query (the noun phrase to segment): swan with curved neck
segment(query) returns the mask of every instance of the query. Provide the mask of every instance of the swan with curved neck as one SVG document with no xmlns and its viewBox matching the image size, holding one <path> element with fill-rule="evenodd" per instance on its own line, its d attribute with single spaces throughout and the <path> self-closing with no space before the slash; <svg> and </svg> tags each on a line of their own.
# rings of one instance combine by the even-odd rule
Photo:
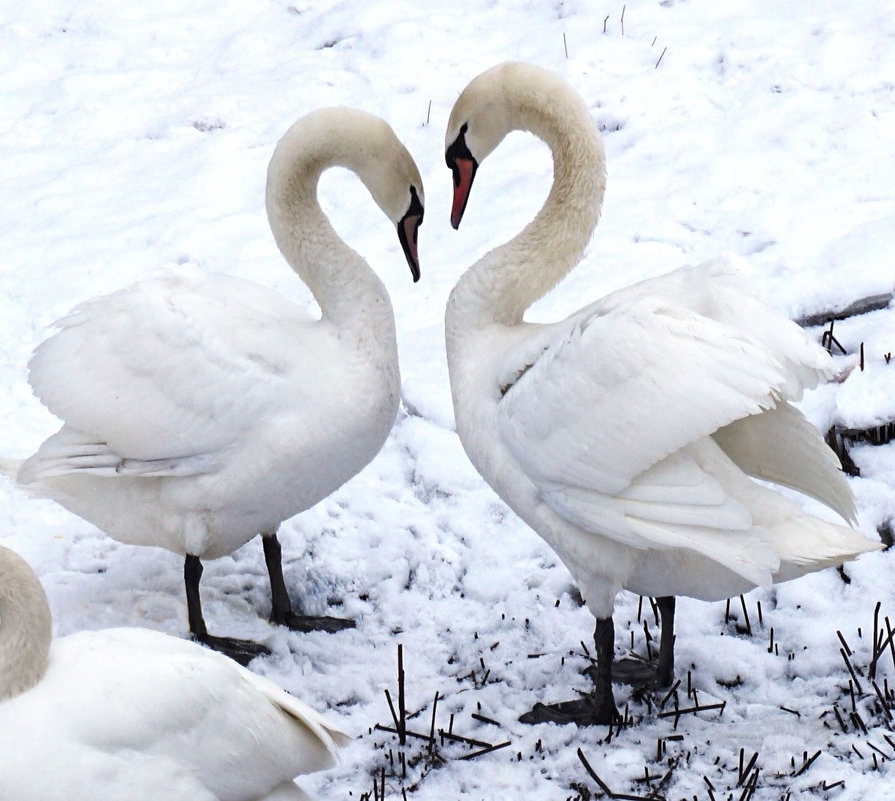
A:
<svg viewBox="0 0 895 801">
<path fill-rule="evenodd" d="M 100 798 L 126 798 L 130 801 L 217 799 L 240 801 L 307 801 L 307 796 L 291 781 L 298 775 L 328 768 L 335 763 L 336 750 L 348 737 L 310 708 L 267 680 L 193 643 L 145 629 L 113 629 L 77 633 L 51 642 L 51 619 L 48 601 L 37 576 L 20 556 L 0 545 L 0 754 L 0 797 L 22 801 L 84 801 Z"/>
<path fill-rule="evenodd" d="M 283 576 L 277 530 L 282 521 L 319 502 L 360 471 L 379 451 L 396 419 L 400 386 L 394 317 L 387 290 L 366 262 L 337 236 L 317 201 L 317 183 L 324 169 L 339 165 L 355 172 L 396 229 L 415 282 L 420 277 L 416 235 L 423 218 L 423 186 L 413 159 L 384 120 L 356 110 L 336 107 L 311 113 L 294 124 L 277 145 L 268 169 L 267 208 L 271 229 L 286 260 L 311 290 L 322 312 L 316 320 L 275 291 L 247 281 L 184 268 L 82 304 L 57 325 L 60 330 L 37 348 L 30 364 L 30 380 L 36 395 L 65 425 L 16 471 L 18 483 L 34 494 L 53 499 L 122 542 L 164 547 L 185 557 L 184 572 L 190 629 L 195 638 L 244 662 L 268 649 L 254 642 L 208 635 L 198 595 L 203 559 L 227 555 L 261 532 L 272 589 L 272 621 L 299 630 L 336 630 L 354 625 L 352 621 L 294 613 Z"/>
<path fill-rule="evenodd" d="M 610 724 L 618 717 L 611 687 L 613 676 L 667 686 L 673 678 L 674 595 L 716 600 L 832 565 L 881 547 L 848 528 L 822 521 L 749 476 L 781 484 L 818 498 L 849 520 L 854 519 L 854 499 L 835 458 L 816 431 L 789 402 L 832 372 L 830 357 L 795 325 L 762 303 L 727 264 L 716 262 L 677 270 L 615 292 L 555 324 L 525 323 L 524 311 L 577 265 L 598 220 L 605 187 L 604 155 L 600 137 L 583 102 L 565 82 L 543 68 L 508 62 L 476 76 L 456 101 L 447 127 L 445 156 L 455 182 L 451 222 L 458 228 L 480 164 L 511 130 L 530 131 L 543 140 L 553 152 L 554 183 L 540 213 L 514 238 L 483 256 L 459 279 L 446 308 L 446 346 L 458 434 L 472 463 L 498 495 L 554 549 L 576 580 L 594 617 L 597 658 L 592 694 L 580 700 L 535 708 L 521 720 Z M 661 599 L 662 637 L 657 669 L 646 674 L 614 661 L 613 604 L 622 588 Z"/>
</svg>

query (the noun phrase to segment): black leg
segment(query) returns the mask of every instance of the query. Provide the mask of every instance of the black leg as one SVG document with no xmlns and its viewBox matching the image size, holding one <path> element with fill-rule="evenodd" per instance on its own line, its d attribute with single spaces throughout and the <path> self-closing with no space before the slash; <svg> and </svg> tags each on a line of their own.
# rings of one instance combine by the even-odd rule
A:
<svg viewBox="0 0 895 801">
<path fill-rule="evenodd" d="M 656 686 L 660 688 L 668 687 L 672 684 L 674 676 L 674 628 L 675 600 L 674 596 L 666 596 L 655 599 L 660 613 L 661 626 L 660 645 L 655 680 Z"/>
<path fill-rule="evenodd" d="M 184 576 L 190 631 L 196 641 L 228 656 L 244 666 L 257 656 L 270 654 L 269 649 L 265 646 L 250 640 L 212 636 L 208 634 L 201 608 L 199 584 L 204 569 L 198 556 L 186 554 L 184 566 Z"/>
<path fill-rule="evenodd" d="M 596 620 L 594 635 L 597 663 L 595 670 L 592 676 L 594 680 L 594 695 L 600 723 L 609 723 L 619 720 L 619 715 L 614 700 L 612 688 L 612 671 L 614 660 L 614 621 L 610 618 Z"/>
<path fill-rule="evenodd" d="M 354 620 L 329 617 L 310 616 L 294 613 L 282 571 L 282 550 L 276 534 L 262 534 L 262 538 L 265 560 L 270 578 L 272 602 L 270 621 L 277 624 L 284 625 L 293 630 L 305 632 L 317 630 L 323 630 L 331 633 L 350 628 L 357 626 Z"/>
<path fill-rule="evenodd" d="M 188 611 L 188 616 L 190 631 L 195 639 L 200 640 L 208 635 L 202 612 L 199 591 L 199 584 L 203 571 L 203 567 L 200 560 L 197 556 L 186 554 L 184 568 L 184 577 Z"/>
<path fill-rule="evenodd" d="M 662 688 L 672 685 L 674 670 L 674 621 L 675 599 L 672 595 L 656 598 L 656 604 L 659 610 L 661 627 L 659 652 L 657 662 L 647 661 L 641 658 L 625 658 L 616 661 L 613 670 L 613 681 L 631 685 L 637 688 Z"/>
<path fill-rule="evenodd" d="M 281 546 L 275 534 L 262 536 L 264 554 L 270 580 L 272 603 L 272 609 L 270 618 L 272 622 L 283 622 L 288 614 L 292 614 L 292 607 L 290 598 L 286 587 L 282 569 L 282 551 Z"/>
<path fill-rule="evenodd" d="M 620 717 L 614 701 L 612 689 L 612 671 L 614 656 L 614 625 L 611 617 L 604 619 L 597 619 L 594 634 L 597 660 L 595 666 L 588 671 L 594 683 L 594 690 L 589 694 L 583 694 L 581 698 L 571 701 L 548 705 L 539 703 L 518 719 L 522 722 L 530 724 L 548 722 L 562 724 L 573 722 L 579 725 L 606 725 L 618 722 Z"/>
</svg>

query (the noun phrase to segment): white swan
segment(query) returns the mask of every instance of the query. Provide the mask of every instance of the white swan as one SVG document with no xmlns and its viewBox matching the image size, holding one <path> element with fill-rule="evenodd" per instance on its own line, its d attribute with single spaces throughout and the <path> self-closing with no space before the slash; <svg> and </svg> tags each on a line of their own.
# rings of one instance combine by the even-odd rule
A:
<svg viewBox="0 0 895 801">
<path fill-rule="evenodd" d="M 28 564 L 10 549 L 0 547 L 0 798 L 21 801 L 85 801 L 126 798 L 131 801 L 280 801 L 308 799 L 292 781 L 295 776 L 333 766 L 337 747 L 349 739 L 345 733 L 325 721 L 319 714 L 269 681 L 196 644 L 150 630 L 125 628 L 77 633 L 52 642 L 50 608 L 43 588 Z"/>
<path fill-rule="evenodd" d="M 831 372 L 830 358 L 795 325 L 761 303 L 729 267 L 716 263 L 678 270 L 610 295 L 553 325 L 524 323 L 525 309 L 554 286 L 579 260 L 597 222 L 604 191 L 605 171 L 601 140 L 584 104 L 562 80 L 541 68 L 508 62 L 485 72 L 470 82 L 453 107 L 446 134 L 446 160 L 454 175 L 453 226 L 459 225 L 478 166 L 512 129 L 532 131 L 553 149 L 555 182 L 541 211 L 518 236 L 483 257 L 461 277 L 446 306 L 446 344 L 457 429 L 470 460 L 495 491 L 554 549 L 572 573 L 597 621 L 594 635 L 598 657 L 594 694 L 583 701 L 537 708 L 523 719 L 606 723 L 617 717 L 611 686 L 614 597 L 623 588 L 662 599 L 662 646 L 655 680 L 666 685 L 673 675 L 673 595 L 714 600 L 794 577 L 881 547 L 847 528 L 814 519 L 781 495 L 750 480 L 747 474 L 798 489 L 821 500 L 850 520 L 855 516 L 852 495 L 832 453 L 806 419 L 787 402 Z"/>
<path fill-rule="evenodd" d="M 84 303 L 57 324 L 59 331 L 37 348 L 30 364 L 30 380 L 36 395 L 65 425 L 16 471 L 18 484 L 35 494 L 53 499 L 122 542 L 160 546 L 185 556 L 185 579 L 190 628 L 195 638 L 244 662 L 267 650 L 255 642 L 208 636 L 199 601 L 200 559 L 227 555 L 261 532 L 273 596 L 271 620 L 301 630 L 353 627 L 352 621 L 294 615 L 284 582 L 276 530 L 281 521 L 319 502 L 362 469 L 378 453 L 396 418 L 400 388 L 394 316 L 386 289 L 361 256 L 348 247 L 332 229 L 316 198 L 318 178 L 332 164 L 354 170 L 396 228 L 415 281 L 419 278 L 417 231 L 423 217 L 423 187 L 416 165 L 391 128 L 377 117 L 356 110 L 337 108 L 317 111 L 296 122 L 278 143 L 268 169 L 266 204 L 273 235 L 285 258 L 311 290 L 323 313 L 317 321 L 273 290 L 242 280 L 185 269 Z"/>
</svg>

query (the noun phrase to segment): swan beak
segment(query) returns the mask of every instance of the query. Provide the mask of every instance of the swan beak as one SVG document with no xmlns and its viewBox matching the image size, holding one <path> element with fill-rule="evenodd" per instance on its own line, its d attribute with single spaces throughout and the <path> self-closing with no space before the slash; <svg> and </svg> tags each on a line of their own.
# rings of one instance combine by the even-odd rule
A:
<svg viewBox="0 0 895 801">
<path fill-rule="evenodd" d="M 398 224 L 398 236 L 410 269 L 414 283 L 418 282 L 421 274 L 420 269 L 417 244 L 418 238 L 418 231 L 423 219 L 423 214 L 413 214 L 407 213 Z"/>
<path fill-rule="evenodd" d="M 474 158 L 456 157 L 450 165 L 453 173 L 454 183 L 453 203 L 451 213 L 451 224 L 454 229 L 458 229 L 466 207 L 478 164 Z"/>
<path fill-rule="evenodd" d="M 404 215 L 397 225 L 399 240 L 410 268 L 414 284 L 420 280 L 420 270 L 417 243 L 418 239 L 418 230 L 423 221 L 424 215 L 424 208 L 419 194 L 414 186 L 410 186 L 409 190 L 410 198 L 410 203 Z"/>
</svg>

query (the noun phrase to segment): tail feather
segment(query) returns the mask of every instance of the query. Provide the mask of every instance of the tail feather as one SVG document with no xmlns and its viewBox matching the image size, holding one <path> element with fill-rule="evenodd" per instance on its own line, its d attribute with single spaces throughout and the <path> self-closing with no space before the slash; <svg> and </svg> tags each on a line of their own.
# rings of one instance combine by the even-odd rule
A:
<svg viewBox="0 0 895 801">
<path fill-rule="evenodd" d="M 733 436 L 714 437 L 691 449 L 703 468 L 717 479 L 728 493 L 747 509 L 751 516 L 751 534 L 772 550 L 780 564 L 772 570 L 774 582 L 784 581 L 856 558 L 860 554 L 882 549 L 883 545 L 846 526 L 830 522 L 807 512 L 794 501 L 777 491 L 750 479 L 741 469 L 741 465 L 767 478 L 773 476 L 778 483 L 790 485 L 819 499 L 842 512 L 849 511 L 850 489 L 843 480 L 844 492 L 822 492 L 820 478 L 842 478 L 823 450 L 814 447 L 814 437 L 803 438 L 798 434 L 782 441 L 795 450 L 795 455 L 781 454 L 762 463 L 759 458 L 773 431 L 787 428 L 772 416 L 758 415 L 766 425 L 758 425 L 754 431 L 744 426 L 739 444 Z M 816 459 L 807 458 L 806 475 L 798 476 L 795 466 L 800 455 L 810 456 L 813 450 Z M 734 564 L 721 562 L 742 575 L 748 575 Z M 787 416 L 800 413 L 790 407 L 780 411 Z M 750 443 L 747 434 L 756 434 L 756 440 Z M 811 426 L 806 422 L 801 427 L 805 432 Z"/>
<path fill-rule="evenodd" d="M 857 520 L 854 496 L 835 455 L 822 439 L 819 433 L 797 409 L 785 402 L 781 402 L 773 409 L 741 419 L 715 432 L 713 438 L 733 461 L 748 475 L 794 489 L 815 498 L 835 511 L 850 524 Z"/>
<path fill-rule="evenodd" d="M 750 491 L 755 494 L 751 507 L 755 517 L 755 524 L 763 533 L 780 559 L 780 567 L 774 577 L 775 582 L 786 581 L 831 566 L 837 566 L 864 553 L 880 550 L 884 547 L 881 542 L 872 540 L 852 528 L 827 521 L 807 513 L 796 504 L 773 490 L 754 484 Z"/>
</svg>

